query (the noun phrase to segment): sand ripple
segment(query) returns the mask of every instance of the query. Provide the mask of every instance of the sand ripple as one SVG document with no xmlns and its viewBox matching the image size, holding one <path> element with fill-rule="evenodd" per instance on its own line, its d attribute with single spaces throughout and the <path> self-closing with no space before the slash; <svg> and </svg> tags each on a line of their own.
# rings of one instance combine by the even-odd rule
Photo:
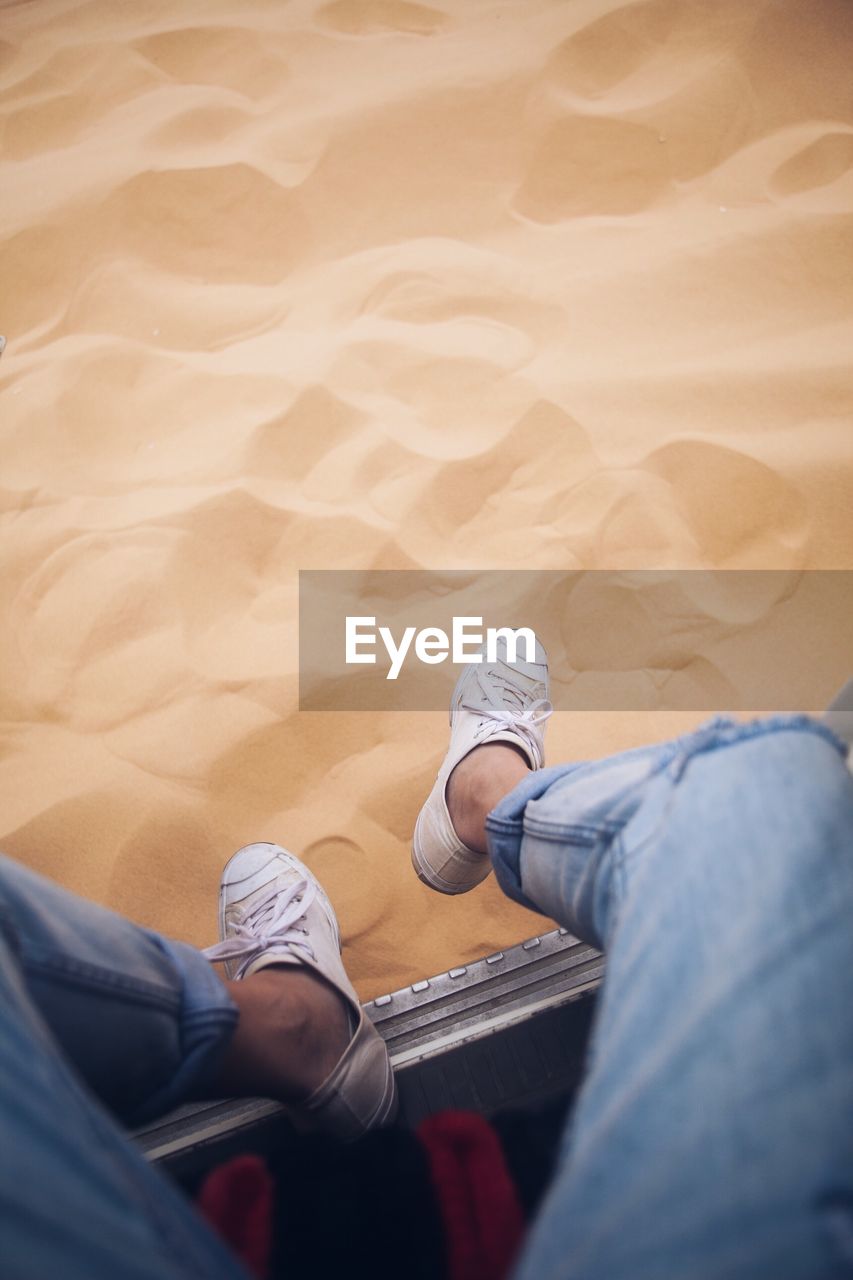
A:
<svg viewBox="0 0 853 1280">
<path fill-rule="evenodd" d="M 405 0 L 143 4 L 33 0 L 4 5 L 0 63 L 3 201 L 0 205 L 0 329 L 10 340 L 0 366 L 2 847 L 78 889 L 201 944 L 211 939 L 218 867 L 239 843 L 273 837 L 304 851 L 339 905 L 351 969 L 366 995 L 521 937 L 540 925 L 489 888 L 460 903 L 437 903 L 408 871 L 408 833 L 444 746 L 444 717 L 299 716 L 297 706 L 297 570 L 315 567 L 851 567 L 851 408 L 852 15 L 847 0 L 726 0 L 704 5 L 669 0 L 410 3 Z M 586 755 L 673 732 L 693 717 L 585 715 L 553 724 L 551 756 Z"/>
</svg>

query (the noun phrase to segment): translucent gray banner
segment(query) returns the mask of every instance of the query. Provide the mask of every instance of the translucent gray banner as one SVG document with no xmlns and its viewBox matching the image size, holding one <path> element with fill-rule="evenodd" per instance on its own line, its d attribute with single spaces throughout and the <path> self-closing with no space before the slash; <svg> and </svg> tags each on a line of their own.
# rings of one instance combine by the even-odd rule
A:
<svg viewBox="0 0 853 1280">
<path fill-rule="evenodd" d="M 465 571 L 310 571 L 300 572 L 300 710 L 447 710 L 450 693 L 464 663 L 488 640 L 490 627 L 533 630 L 548 651 L 554 707 L 566 710 L 818 711 L 853 672 L 853 571 Z"/>
</svg>

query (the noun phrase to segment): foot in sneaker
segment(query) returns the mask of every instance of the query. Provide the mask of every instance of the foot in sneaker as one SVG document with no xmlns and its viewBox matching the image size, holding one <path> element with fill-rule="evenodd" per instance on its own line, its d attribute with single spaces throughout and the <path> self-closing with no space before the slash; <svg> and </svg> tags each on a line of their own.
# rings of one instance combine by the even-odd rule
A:
<svg viewBox="0 0 853 1280">
<path fill-rule="evenodd" d="M 544 764 L 544 724 L 551 713 L 547 659 L 543 646 L 536 641 L 535 662 L 509 661 L 506 642 L 500 637 L 495 662 L 472 663 L 463 670 L 452 695 L 450 713 L 451 734 L 449 747 L 431 792 L 417 818 L 412 847 L 413 866 L 421 881 L 442 893 L 455 894 L 470 890 L 488 876 L 491 866 L 488 854 L 465 844 L 454 827 L 448 807 L 447 790 L 452 771 L 479 746 L 505 743 L 519 750 L 533 771 Z"/>
<path fill-rule="evenodd" d="M 397 1107 L 394 1080 L 385 1044 L 363 1010 L 342 964 L 338 924 L 331 904 L 312 872 L 296 857 L 275 844 L 259 843 L 244 847 L 230 859 L 223 873 L 220 895 L 220 942 L 203 952 L 211 962 L 224 962 L 228 978 L 239 981 L 274 966 L 294 966 L 328 985 L 343 1003 L 349 1018 L 349 1042 L 326 1078 L 300 1103 L 289 1106 L 295 1123 L 301 1128 L 331 1134 L 349 1141 L 393 1119 Z"/>
</svg>

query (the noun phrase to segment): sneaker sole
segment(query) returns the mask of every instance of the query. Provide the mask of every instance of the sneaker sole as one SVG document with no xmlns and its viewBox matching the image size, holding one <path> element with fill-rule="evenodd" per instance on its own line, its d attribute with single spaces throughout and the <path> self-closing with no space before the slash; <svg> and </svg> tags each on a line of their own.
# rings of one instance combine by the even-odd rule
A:
<svg viewBox="0 0 853 1280">
<path fill-rule="evenodd" d="M 389 1058 L 386 1054 L 386 1076 L 383 1097 L 376 1111 L 368 1124 L 369 1129 L 382 1127 L 393 1121 L 397 1114 L 399 1107 L 399 1102 L 393 1070 Z"/>
<path fill-rule="evenodd" d="M 357 1141 L 368 1133 L 393 1123 L 399 1110 L 399 1098 L 392 1066 L 386 1051 L 385 1074 L 382 1096 L 374 1112 L 363 1125 L 360 1133 L 338 1139 L 347 1144 Z M 284 1107 L 295 1130 L 300 1133 L 309 1134 L 318 1132 L 310 1112 L 300 1108 L 297 1104 L 291 1104 Z"/>
<path fill-rule="evenodd" d="M 471 884 L 458 884 L 446 881 L 430 869 L 418 849 L 418 835 L 420 823 L 420 812 L 416 821 L 411 850 L 411 860 L 414 871 L 420 881 L 433 890 L 449 896 L 455 896 L 472 890 L 486 878 L 491 868 L 482 878 Z M 452 733 L 453 723 L 453 713 L 461 686 L 467 674 L 467 666 L 458 677 L 451 696 L 448 721 Z"/>
<path fill-rule="evenodd" d="M 416 821 L 411 848 L 411 859 L 413 868 L 420 881 L 435 891 L 451 896 L 471 891 L 484 881 L 492 871 L 490 860 L 486 854 L 487 866 L 483 875 L 470 883 L 461 884 L 447 881 L 431 869 L 427 861 L 418 848 L 421 811 Z M 451 697 L 448 719 L 452 736 L 453 724 L 453 715 L 463 682 L 467 679 L 469 668 L 466 666 L 457 679 Z M 531 768 L 536 768 L 535 762 L 531 760 Z"/>
<path fill-rule="evenodd" d="M 411 859 L 413 868 L 418 878 L 431 889 L 444 894 L 452 896 L 471 891 L 484 881 L 492 871 L 487 855 L 483 855 L 487 863 L 487 869 L 484 875 L 472 883 L 462 884 L 447 881 L 431 869 L 420 853 L 418 847 L 418 837 L 420 818 L 420 813 L 416 823 L 411 849 Z"/>
</svg>

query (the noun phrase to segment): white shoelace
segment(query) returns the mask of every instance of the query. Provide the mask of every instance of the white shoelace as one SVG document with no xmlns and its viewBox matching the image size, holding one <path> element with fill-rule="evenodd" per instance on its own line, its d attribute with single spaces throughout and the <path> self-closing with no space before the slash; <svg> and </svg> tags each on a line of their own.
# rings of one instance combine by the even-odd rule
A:
<svg viewBox="0 0 853 1280">
<path fill-rule="evenodd" d="M 553 714 L 553 707 L 548 699 L 541 698 L 530 701 L 524 691 L 508 677 L 491 668 L 485 673 L 475 671 L 475 677 L 483 696 L 483 701 L 473 702 L 463 700 L 460 706 L 481 718 L 482 722 L 474 733 L 476 739 L 494 731 L 494 725 L 508 728 L 517 733 L 530 747 L 535 757 L 542 755 L 542 735 L 540 727 Z"/>
<path fill-rule="evenodd" d="M 260 897 L 242 921 L 231 926 L 230 937 L 205 949 L 202 953 L 211 961 L 243 959 L 234 974 L 235 978 L 242 978 L 251 962 L 261 953 L 271 947 L 277 952 L 290 952 L 298 959 L 315 959 L 315 953 L 308 940 L 308 929 L 300 925 L 316 894 L 316 886 L 303 877 L 283 892 L 274 881 L 268 892 Z"/>
</svg>

